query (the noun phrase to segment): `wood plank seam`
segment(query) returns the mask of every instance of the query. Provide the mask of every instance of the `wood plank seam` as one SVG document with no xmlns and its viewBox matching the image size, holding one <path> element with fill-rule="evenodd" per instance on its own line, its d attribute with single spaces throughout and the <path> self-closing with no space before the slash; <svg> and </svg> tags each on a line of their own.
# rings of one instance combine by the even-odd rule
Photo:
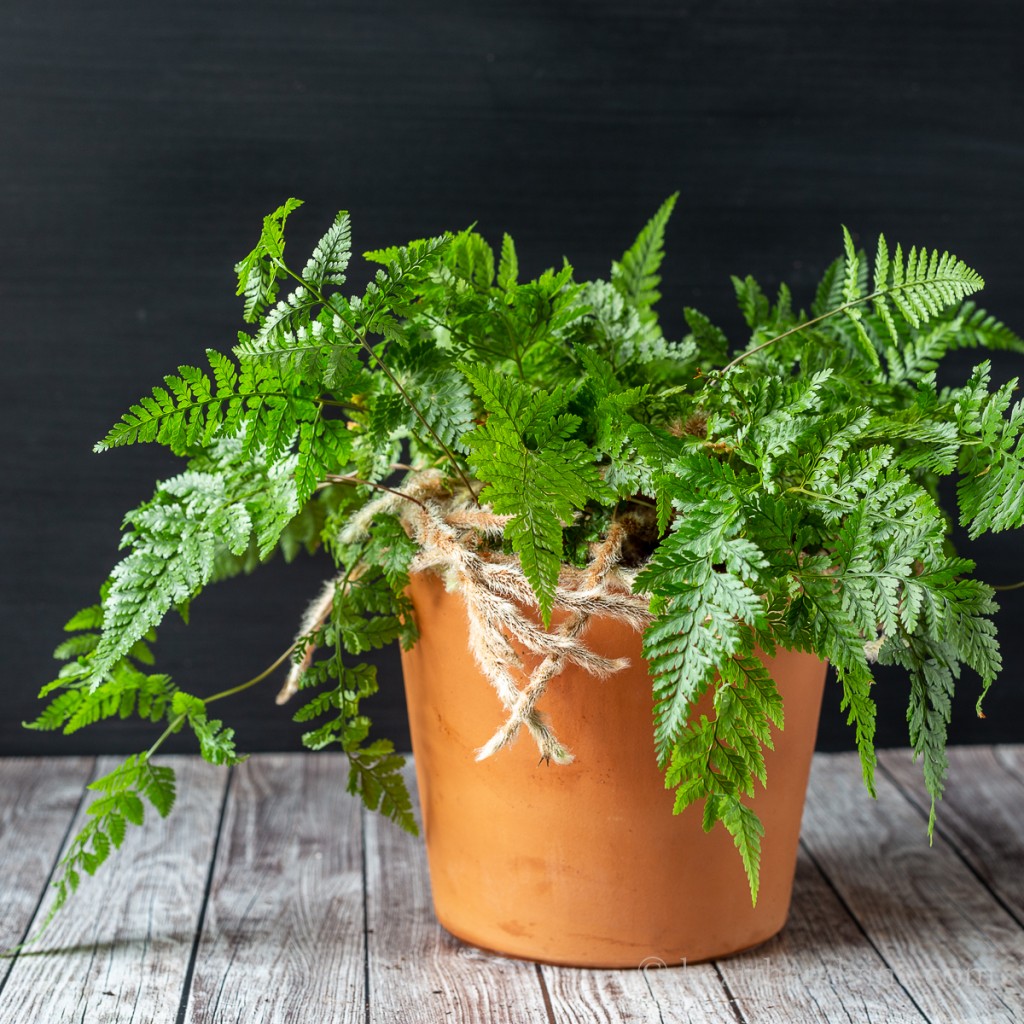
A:
<svg viewBox="0 0 1024 1024">
<path fill-rule="evenodd" d="M 360 815 L 360 839 L 362 886 L 363 932 L 364 1022 L 364 1024 L 372 1024 L 372 1000 L 370 950 L 370 906 L 368 876 L 367 817 L 371 812 L 363 806 Z M 411 762 L 411 755 L 406 761 Z"/>
<path fill-rule="evenodd" d="M 27 919 L 16 947 L 17 952 L 9 957 L 0 984 L 0 995 L 2 995 L 15 965 L 21 954 L 19 948 L 28 941 L 30 931 L 45 902 L 58 867 L 62 853 L 68 843 L 73 826 L 88 795 L 88 784 L 97 777 L 98 757 L 93 757 L 88 776 L 77 803 L 72 811 L 63 834 L 57 846 L 51 868 L 44 882 L 38 899 Z"/>
<path fill-rule="evenodd" d="M 922 1020 L 929 1021 L 928 1015 L 914 997 L 889 961 L 883 953 L 838 887 L 826 871 L 805 840 L 801 837 L 800 846 L 818 871 L 825 883 L 834 895 L 864 939 L 874 952 L 889 974 L 921 1016 Z"/>
<path fill-rule="evenodd" d="M 658 1016 L 659 1024 L 666 1024 L 663 1009 L 660 1000 L 656 994 L 648 974 L 647 970 L 641 969 L 640 972 L 647 990 L 653 1003 Z"/>
<path fill-rule="evenodd" d="M 543 974 L 542 966 L 539 963 L 535 965 L 535 969 L 549 1024 L 557 1024 L 550 993 Z"/>
<path fill-rule="evenodd" d="M 739 1024 L 748 1024 L 740 1008 L 739 1002 L 729 986 L 728 982 L 719 966 L 718 961 L 713 961 L 711 965 L 712 966 L 723 989 L 727 1001 L 731 1011 Z"/>
<path fill-rule="evenodd" d="M 197 957 L 201 941 L 212 884 L 223 832 L 223 827 L 235 772 L 234 766 L 229 766 L 222 794 L 220 811 L 209 863 L 201 907 L 198 915 L 178 1009 L 175 1019 L 175 1024 L 185 1024 Z"/>
<path fill-rule="evenodd" d="M 1024 917 L 996 891 L 988 880 L 980 873 L 975 865 L 961 848 L 955 835 L 941 824 L 941 811 L 936 818 L 935 833 L 946 843 L 950 850 L 963 864 L 980 885 L 992 898 L 1020 927 L 1024 930 Z M 929 810 L 925 808 L 918 795 L 912 791 L 905 788 L 898 777 L 880 759 L 877 766 L 926 823 L 929 817 Z M 1016 774 L 1004 765 L 1012 777 L 1017 778 Z"/>
</svg>

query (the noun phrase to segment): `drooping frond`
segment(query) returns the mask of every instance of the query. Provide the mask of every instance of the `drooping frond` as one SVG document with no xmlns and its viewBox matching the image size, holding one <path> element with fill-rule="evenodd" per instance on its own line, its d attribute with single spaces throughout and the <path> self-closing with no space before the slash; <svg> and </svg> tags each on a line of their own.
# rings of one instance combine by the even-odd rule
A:
<svg viewBox="0 0 1024 1024">
<path fill-rule="evenodd" d="M 165 387 L 158 387 L 132 407 L 95 447 L 98 452 L 123 445 L 156 441 L 181 454 L 209 446 L 217 437 L 230 437 L 245 429 L 251 451 L 258 445 L 273 458 L 291 444 L 298 423 L 315 418 L 318 408 L 315 402 L 288 388 L 270 366 L 260 362 L 245 362 L 239 371 L 228 357 L 208 349 L 213 378 L 194 367 L 180 366 L 177 374 L 165 377 Z"/>
<path fill-rule="evenodd" d="M 102 684 L 115 665 L 173 608 L 186 605 L 214 576 L 221 547 L 241 556 L 253 542 L 264 558 L 270 554 L 287 523 L 297 514 L 299 506 L 294 479 L 296 457 L 273 463 L 246 454 L 242 441 L 223 442 L 223 458 L 216 470 L 189 470 L 158 485 L 154 498 L 125 516 L 127 531 L 121 544 L 131 551 L 114 569 L 103 602 L 103 631 L 95 650 L 89 655 L 88 666 L 93 687 Z"/>
<path fill-rule="evenodd" d="M 968 384 L 953 393 L 959 430 L 971 441 L 961 449 L 957 490 L 961 525 L 966 526 L 974 539 L 985 532 L 998 532 L 1024 525 L 1024 402 L 1010 403 L 1018 381 L 1013 379 L 992 393 L 988 391 L 990 366 L 987 361 L 976 367 Z"/>
<path fill-rule="evenodd" d="M 125 839 L 128 825 L 141 826 L 144 822 L 144 799 L 164 818 L 172 809 L 176 796 L 176 780 L 173 768 L 153 765 L 146 755 L 132 755 L 112 772 L 90 783 L 88 789 L 98 794 L 89 805 L 87 822 L 73 840 L 58 865 L 56 876 L 53 882 L 54 900 L 40 930 L 45 928 L 80 885 L 82 873 L 93 875 L 115 850 L 121 847 Z"/>
<path fill-rule="evenodd" d="M 304 638 L 306 657 L 299 684 L 303 691 L 318 690 L 294 715 L 295 722 L 317 724 L 303 735 L 302 742 L 310 750 L 338 747 L 349 757 L 348 792 L 360 796 L 367 808 L 381 813 L 414 835 L 418 832 L 408 791 L 401 774 L 404 758 L 396 753 L 390 741 L 367 741 L 371 721 L 361 712 L 360 703 L 378 690 L 376 667 L 366 664 L 350 664 L 348 659 L 401 638 L 407 644 L 410 632 L 408 603 L 403 590 L 396 590 L 385 573 L 370 572 L 357 575 L 350 571 L 334 586 L 325 620 Z"/>
</svg>

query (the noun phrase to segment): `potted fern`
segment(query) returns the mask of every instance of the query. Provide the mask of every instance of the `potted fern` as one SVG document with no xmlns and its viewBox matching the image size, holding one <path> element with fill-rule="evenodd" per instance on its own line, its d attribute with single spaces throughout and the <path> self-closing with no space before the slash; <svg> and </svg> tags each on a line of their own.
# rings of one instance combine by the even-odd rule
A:
<svg viewBox="0 0 1024 1024">
<path fill-rule="evenodd" d="M 57 873 L 53 913 L 143 818 L 146 801 L 164 815 L 174 802 L 174 773 L 157 756 L 166 736 L 191 729 L 206 760 L 224 766 L 244 759 L 211 705 L 271 674 L 214 695 L 193 694 L 151 668 L 154 629 L 216 581 L 302 549 L 324 552 L 335 568 L 303 619 L 279 702 L 298 694 L 306 747 L 346 752 L 349 790 L 408 830 L 416 828 L 398 754 L 371 734 L 363 703 L 379 686 L 362 653 L 395 640 L 401 643 L 438 915 L 456 934 L 507 953 L 569 963 L 620 964 L 724 955 L 769 937 L 785 920 L 825 663 L 834 665 L 870 791 L 874 766 L 872 664 L 898 664 L 909 676 L 909 736 L 934 802 L 942 792 L 950 698 L 963 665 L 978 673 L 982 697 L 1000 670 L 992 589 L 971 576 L 973 563 L 951 553 L 937 481 L 957 474 L 957 515 L 972 537 L 1024 523 L 1024 471 L 1018 451 L 1024 412 L 981 360 L 967 380 L 940 388 L 935 369 L 944 352 L 965 347 L 1024 348 L 1011 331 L 968 301 L 983 280 L 954 256 L 878 243 L 870 261 L 848 235 L 804 314 L 784 286 L 772 302 L 751 278 L 733 281 L 750 334 L 735 348 L 706 316 L 687 308 L 685 338 L 667 340 L 657 323 L 658 278 L 670 197 L 603 281 L 577 282 L 568 263 L 521 281 L 513 239 L 505 236 L 497 253 L 473 229 L 365 254 L 380 267 L 361 295 L 345 297 L 351 221 L 341 212 L 304 264 L 285 258 L 285 227 L 295 199 L 265 218 L 258 245 L 236 268 L 247 323 L 232 354 L 208 351 L 209 368 L 182 367 L 124 414 L 96 449 L 156 441 L 183 458 L 185 467 L 125 517 L 124 556 L 102 588 L 99 602 L 71 619 L 60 676 L 41 691 L 48 704 L 31 727 L 72 732 L 107 716 L 135 714 L 154 725 L 153 745 L 92 785 L 97 800 Z M 653 872 L 653 896 L 639 886 Z"/>
</svg>

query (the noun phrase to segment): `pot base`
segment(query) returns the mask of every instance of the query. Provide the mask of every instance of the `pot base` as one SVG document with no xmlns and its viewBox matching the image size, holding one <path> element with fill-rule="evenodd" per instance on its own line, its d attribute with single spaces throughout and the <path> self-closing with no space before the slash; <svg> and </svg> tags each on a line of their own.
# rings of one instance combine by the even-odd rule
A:
<svg viewBox="0 0 1024 1024">
<path fill-rule="evenodd" d="M 461 934 L 454 928 L 438 918 L 439 923 L 451 936 L 461 943 L 490 955 L 559 967 L 582 969 L 631 969 L 685 967 L 734 957 L 758 949 L 780 934 L 786 924 L 785 920 L 771 933 L 747 945 L 734 949 L 724 949 L 713 954 L 700 957 L 687 956 L 675 950 L 649 953 L 641 957 L 633 956 L 621 958 L 594 953 L 591 945 L 585 955 L 576 949 L 569 958 L 553 956 L 549 957 L 536 955 L 537 944 L 534 939 L 521 948 L 490 945 L 473 939 L 469 935 Z"/>
</svg>

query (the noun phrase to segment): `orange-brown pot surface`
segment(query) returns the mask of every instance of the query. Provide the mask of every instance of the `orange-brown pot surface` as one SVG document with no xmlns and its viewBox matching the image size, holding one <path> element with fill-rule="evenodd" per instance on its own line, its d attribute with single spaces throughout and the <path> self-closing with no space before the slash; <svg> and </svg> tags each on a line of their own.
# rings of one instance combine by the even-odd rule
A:
<svg viewBox="0 0 1024 1024">
<path fill-rule="evenodd" d="M 513 746 L 477 763 L 475 754 L 505 719 L 500 702 L 468 650 L 466 614 L 461 596 L 447 592 L 438 577 L 415 575 L 409 589 L 421 635 L 414 649 L 402 655 L 409 715 L 435 909 L 440 923 L 463 941 L 508 955 L 574 966 L 635 967 L 655 957 L 670 965 L 721 957 L 761 943 L 782 929 L 789 909 L 802 810 L 817 728 L 826 664 L 811 655 L 786 651 L 767 662 L 785 701 L 785 732 L 775 736 L 776 750 L 766 752 L 768 787 L 757 791 L 753 804 L 764 824 L 759 900 L 752 908 L 747 879 L 731 837 L 721 825 L 704 834 L 699 806 L 677 815 L 654 756 L 651 685 L 636 630 L 608 618 L 594 618 L 583 639 L 593 650 L 610 657 L 629 656 L 632 667 L 601 681 L 572 665 L 554 679 L 539 706 L 576 759 L 571 765 L 539 764 L 537 750 L 525 729 Z"/>
</svg>

